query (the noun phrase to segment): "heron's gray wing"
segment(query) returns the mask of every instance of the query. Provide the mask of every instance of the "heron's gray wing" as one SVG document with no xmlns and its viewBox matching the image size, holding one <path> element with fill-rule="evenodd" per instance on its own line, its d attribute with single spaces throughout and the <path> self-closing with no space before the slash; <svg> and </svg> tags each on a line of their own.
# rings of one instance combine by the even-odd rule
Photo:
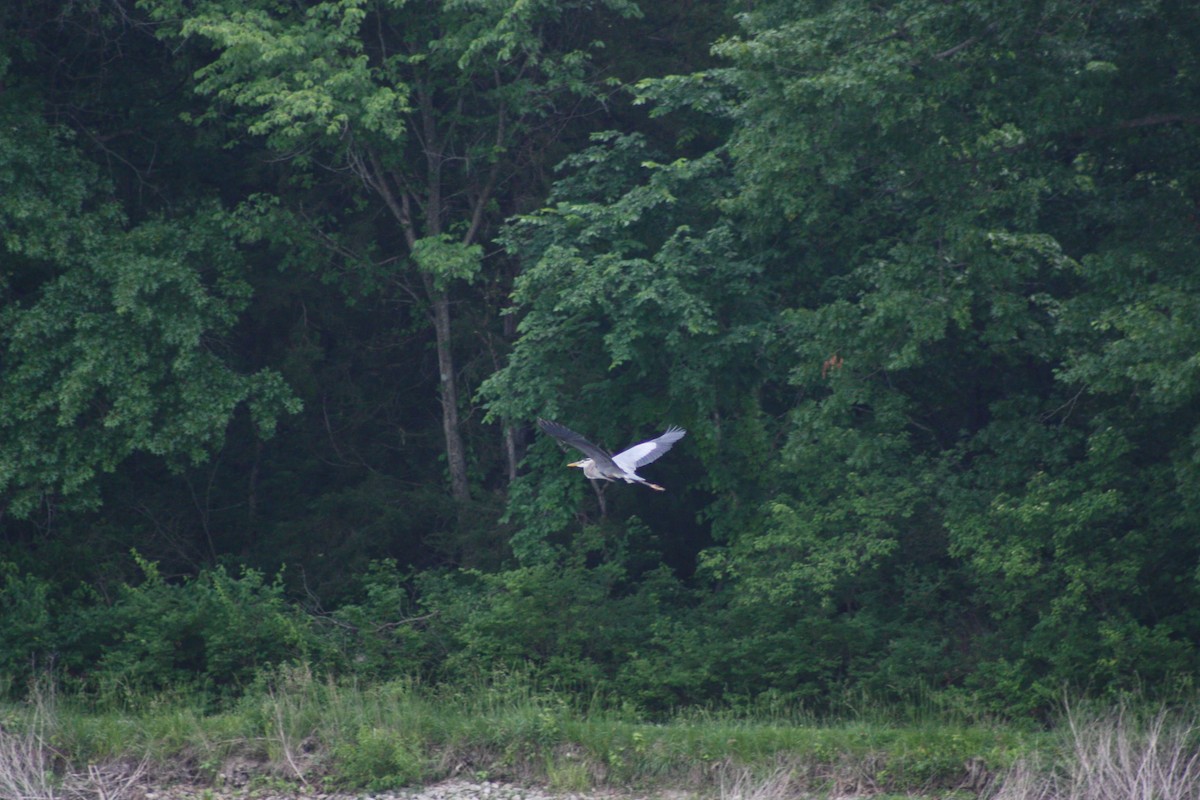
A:
<svg viewBox="0 0 1200 800">
<path fill-rule="evenodd" d="M 612 457 L 614 462 L 623 469 L 627 471 L 633 471 L 638 467 L 655 461 L 663 455 L 679 440 L 685 435 L 687 431 L 672 425 L 668 430 L 655 439 L 637 444 Z"/>
<path fill-rule="evenodd" d="M 558 423 L 539 418 L 538 425 L 543 431 L 562 442 L 571 446 L 578 450 L 598 464 L 610 462 L 612 458 L 607 452 L 587 440 L 579 434 Z"/>
</svg>

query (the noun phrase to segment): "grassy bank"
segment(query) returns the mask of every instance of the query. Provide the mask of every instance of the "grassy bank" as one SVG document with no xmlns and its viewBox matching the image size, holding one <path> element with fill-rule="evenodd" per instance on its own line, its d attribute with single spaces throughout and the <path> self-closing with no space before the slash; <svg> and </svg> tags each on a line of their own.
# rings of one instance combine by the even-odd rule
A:
<svg viewBox="0 0 1200 800">
<path fill-rule="evenodd" d="M 212 713 L 190 698 L 159 698 L 103 707 L 43 691 L 35 702 L 3 709 L 0 760 L 0 796 L 26 796 L 15 789 L 19 782 L 109 780 L 112 788 L 135 773 L 211 783 L 283 782 L 310 787 L 379 790 L 455 777 L 534 783 L 564 792 L 616 787 L 651 792 L 670 788 L 729 798 L 887 794 L 968 797 L 1001 795 L 1007 800 L 1116 797 L 1072 791 L 1099 776 L 1115 787 L 1122 771 L 1142 781 L 1152 771 L 1162 799 L 1200 796 L 1195 734 L 1185 714 L 1072 715 L 1063 726 L 1048 732 L 1003 725 L 930 718 L 913 723 L 881 710 L 838 722 L 782 713 L 751 719 L 700 711 L 655 725 L 599 702 L 582 706 L 518 681 L 488 682 L 467 690 L 430 689 L 399 681 L 370 687 L 339 685 L 293 669 L 260 686 L 228 710 Z"/>
</svg>

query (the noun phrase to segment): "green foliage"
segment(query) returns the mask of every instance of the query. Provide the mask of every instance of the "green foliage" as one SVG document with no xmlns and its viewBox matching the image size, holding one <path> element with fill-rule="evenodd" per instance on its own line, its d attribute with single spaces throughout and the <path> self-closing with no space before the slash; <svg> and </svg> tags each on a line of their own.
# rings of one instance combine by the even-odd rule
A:
<svg viewBox="0 0 1200 800">
<path fill-rule="evenodd" d="M 180 35 L 208 38 L 224 51 L 220 58 L 197 72 L 198 90 L 236 105 L 262 111 L 247 127 L 251 134 L 266 136 L 276 149 L 287 150 L 313 136 L 335 140 L 352 126 L 388 141 L 405 137 L 404 113 L 409 110 L 409 87 L 395 81 L 375 82 L 405 60 L 399 53 L 380 69 L 371 66 L 359 34 L 368 5 L 360 0 L 316 4 L 287 22 L 272 16 L 268 7 L 241 6 L 234 10 L 213 2 L 190 14 L 171 2 L 145 4 L 162 20 L 181 20 Z"/>
<path fill-rule="evenodd" d="M 262 668 L 306 657 L 321 645 L 305 617 L 284 599 L 281 580 L 268 583 L 260 573 L 246 569 L 236 578 L 223 567 L 202 571 L 196 578 L 166 581 L 155 564 L 134 555 L 145 579 L 135 585 L 121 585 L 111 601 L 84 587 L 66 595 L 51 588 L 51 582 L 6 563 L 0 588 L 0 606 L 5 610 L 0 627 L 0 676 L 20 693 L 44 673 L 73 686 L 116 701 L 133 700 L 148 693 L 205 693 L 213 699 L 233 697 L 253 681 Z"/>
<path fill-rule="evenodd" d="M 962 563 L 976 599 L 995 622 L 970 637 L 980 649 L 975 684 L 1036 707 L 1063 684 L 1116 687 L 1121 675 L 1187 673 L 1195 668 L 1195 650 L 1179 632 L 1175 589 L 1190 582 L 1177 570 L 1154 613 L 1141 601 L 1146 567 L 1169 553 L 1194 564 L 1195 551 L 1179 552 L 1179 514 L 1157 514 L 1162 494 L 1188 491 L 1169 488 L 1184 455 L 1148 446 L 1149 429 L 1190 449 L 1193 414 L 1126 412 L 1131 384 L 1113 392 L 1124 374 L 1170 404 L 1189 391 L 1188 335 L 1162 324 L 1144 348 L 1146 268 L 1171 288 L 1195 243 L 1195 228 L 1182 223 L 1128 227 L 1106 214 L 1115 200 L 1144 208 L 1145 219 L 1182 221 L 1188 204 L 1173 186 L 1150 173 L 1188 171 L 1175 148 L 1191 134 L 1170 125 L 1144 138 L 1122 139 L 1122 120 L 1145 120 L 1146 104 L 1090 67 L 1100 56 L 1128 75 L 1150 68 L 1127 44 L 1123 10 L 1086 21 L 1069 7 L 912 4 L 892 9 L 798 4 L 806 13 L 787 21 L 780 2 L 746 15 L 747 36 L 723 44 L 745 98 L 730 146 L 741 191 L 727 207 L 759 242 L 804 232 L 791 248 L 806 263 L 795 308 L 782 312 L 795 352 L 790 382 L 813 399 L 795 410 L 784 459 L 813 467 L 798 473 L 787 503 L 772 506 L 772 523 L 728 559 L 741 570 L 759 562 L 771 583 L 797 574 L 796 586 L 840 589 L 841 603 L 861 604 L 863 568 L 905 561 L 897 543 L 925 538 Z M 912 564 L 928 580 L 958 582 L 955 560 Z M 829 521 L 834 553 L 811 550 L 812 529 Z M 1157 102 L 1178 103 L 1195 91 L 1178 83 Z M 1157 24 L 1135 14 L 1137 35 L 1157 36 Z M 1192 289 L 1158 291 L 1168 308 Z M 802 548 L 789 567 L 774 560 L 790 546 Z M 1194 30 L 1195 14 L 1181 13 L 1176 23 Z"/>
<path fill-rule="evenodd" d="M 288 192 L 286 197 L 303 217 L 310 203 L 322 209 L 312 231 L 337 260 L 384 275 L 361 283 L 382 287 L 388 299 L 428 303 L 430 313 L 418 314 L 435 336 L 444 453 L 452 497 L 461 506 L 471 501 L 467 444 L 460 420 L 460 393 L 455 340 L 458 310 L 449 296 L 465 282 L 484 282 L 496 296 L 507 290 L 501 260 L 492 258 L 485 273 L 482 246 L 505 215 L 497 196 L 507 186 L 510 200 L 542 161 L 547 138 L 578 113 L 603 103 L 602 83 L 590 58 L 603 45 L 575 24 L 638 14 L 628 0 L 411 4 L 392 0 L 329 0 L 294 9 L 269 0 L 212 0 L 194 6 L 174 0 L 145 0 L 140 4 L 161 26 L 158 34 L 201 49 L 206 62 L 194 72 L 196 91 L 213 99 L 201 121 L 222 125 L 226 142 L 240 141 L 245 134 L 287 163 L 292 181 L 314 191 Z M 395 263 L 416 267 L 397 271 Z"/>
<path fill-rule="evenodd" d="M 111 612 L 118 639 L 106 646 L 89 678 L 103 691 L 117 693 L 189 689 L 209 691 L 217 695 L 235 693 L 250 682 L 262 667 L 304 657 L 309 638 L 306 621 L 284 602 L 280 580 L 268 584 L 260 573 L 248 569 L 235 579 L 221 566 L 179 583 L 166 582 L 152 563 L 138 560 L 146 576 L 140 585 L 124 587 Z"/>
<path fill-rule="evenodd" d="M 736 232 L 716 217 L 713 201 L 729 192 L 728 173 L 718 154 L 662 163 L 646 137 L 612 133 L 595 136 L 592 146 L 567 160 L 551 206 L 520 221 L 508 234 L 508 246 L 527 266 L 514 285 L 514 299 L 523 305 L 518 339 L 504 368 L 492 375 L 480 388 L 493 418 L 527 419 L 537 416 L 567 419 L 616 451 L 632 433 L 669 419 L 690 429 L 687 449 L 702 449 L 713 473 L 694 478 L 703 489 L 732 479 L 721 457 L 750 466 L 737 455 L 739 443 L 720 426 L 690 422 L 715 418 L 735 425 L 745 392 L 762 378 L 756 359 L 770 344 L 773 334 L 754 317 L 771 290 L 755 260 L 736 252 Z M 527 457 L 531 472 L 517 481 L 510 494 L 510 518 L 520 526 L 513 543 L 518 555 L 535 552 L 571 519 L 565 508 L 577 504 L 587 487 L 547 468 L 555 445 L 543 437 Z M 675 481 L 678 491 L 686 490 L 686 478 Z"/>
<path fill-rule="evenodd" d="M 353 739 L 335 748 L 333 753 L 339 776 L 339 782 L 347 786 L 374 792 L 386 791 L 418 783 L 424 774 L 425 768 L 419 745 L 415 737 L 402 735 L 393 730 L 374 728 L 362 728 Z"/>
<path fill-rule="evenodd" d="M 59 696 L 48 721 L 65 767 L 107 761 L 132 752 L 148 756 L 152 765 L 174 765 L 185 754 L 206 766 L 228 755 L 269 751 L 289 740 L 319 764 L 306 775 L 310 787 L 319 776 L 329 786 L 380 792 L 467 767 L 466 777 L 502 781 L 550 782 L 562 788 L 668 787 L 703 793 L 783 776 L 792 790 L 811 793 L 856 780 L 899 792 L 961 785 L 967 778 L 1002 772 L 1019 759 L 1055 746 L 1055 738 L 1014 727 L 962 723 L 942 718 L 919 725 L 864 717 L 819 723 L 782 709 L 752 717 L 700 711 L 652 724 L 596 699 L 584 708 L 514 675 L 435 689 L 406 682 L 360 686 L 322 681 L 301 669 L 253 691 L 243 702 L 218 714 L 206 713 L 186 698 L 99 711 L 69 695 Z M 29 709 L 0 708 L 8 731 L 27 730 Z M 288 763 L 278 751 L 262 766 L 265 771 L 307 769 L 308 758 Z"/>
<path fill-rule="evenodd" d="M 522 220 L 509 235 L 508 244 L 528 265 L 514 286 L 514 299 L 526 308 L 517 330 L 522 334 L 506 368 L 486 382 L 481 392 L 492 400 L 493 415 L 529 414 L 540 410 L 565 411 L 554 404 L 567 385 L 593 386 L 598 393 L 618 390 L 600 379 L 610 373 L 627 384 L 641 379 L 643 394 L 653 386 L 667 391 L 670 401 L 697 407 L 712 400 L 713 387 L 700 384 L 699 376 L 732 345 L 752 346 L 754 331 L 720 324 L 721 311 L 736 314 L 740 297 L 758 295 L 752 284 L 757 271 L 732 249 L 732 233 L 722 225 L 703 231 L 704 199 L 720 195 L 726 188 L 721 161 L 714 156 L 659 165 L 642 136 L 598 135 L 591 147 L 565 162 L 572 175 L 559 184 L 553 206 Z M 694 366 L 685 361 L 677 371 L 654 374 L 666 356 L 686 345 L 701 349 Z M 536 370 L 554 376 L 551 380 L 535 379 Z"/>
<path fill-rule="evenodd" d="M 440 290 L 447 288 L 451 281 L 462 280 L 469 282 L 476 280 L 481 268 L 482 248 L 479 244 L 467 245 L 454 241 L 447 234 L 417 240 L 412 247 L 412 256 L 420 271 L 432 277 L 435 286 Z"/>
<path fill-rule="evenodd" d="M 7 682 L 32 680 L 39 669 L 45 669 L 54 649 L 52 618 L 53 608 L 51 600 L 52 587 L 49 581 L 32 575 L 22 575 L 14 564 L 0 562 L 0 621 L 0 678 Z"/>
<path fill-rule="evenodd" d="M 0 399 L 0 489 L 6 507 L 19 517 L 30 514 L 45 494 L 94 500 L 97 474 L 113 471 L 134 453 L 145 452 L 179 463 L 198 463 L 220 444 L 237 407 L 248 405 L 260 435 L 271 435 L 278 416 L 299 406 L 276 372 L 267 368 L 247 375 L 228 361 L 214 344 L 230 331 L 249 294 L 242 263 L 225 231 L 226 215 L 209 206 L 175 220 L 150 220 L 129 227 L 96 172 L 74 151 L 68 136 L 6 98 L 0 112 L 0 213 L 6 254 L 0 286 L 0 377 L 6 388 Z"/>
<path fill-rule="evenodd" d="M 873 698 L 1043 719 L 1067 686 L 1110 698 L 1146 685 L 1187 691 L 1200 665 L 1200 360 L 1197 198 L 1200 12 L 1189 3 L 861 2 L 668 3 L 336 0 L 290 5 L 264 0 L 145 0 L 136 6 L 27 0 L 0 8 L 0 576 L 0 669 L 18 689 L 46 667 L 87 690 L 236 692 L 264 668 L 307 656 L 318 674 L 370 680 L 489 681 L 492 701 L 520 707 L 501 732 L 472 729 L 478 741 L 518 731 L 507 765 L 537 757 L 571 786 L 653 760 L 647 732 L 616 734 L 574 762 L 561 707 L 507 695 L 500 676 L 522 675 L 587 696 L 606 693 L 660 716 L 687 704 L 839 710 Z M 530 422 L 553 416 L 614 449 L 674 422 L 690 432 L 673 457 L 650 466 L 666 493 L 609 485 L 601 501 Z M 402 783 L 430 750 L 405 736 L 437 727 L 413 695 L 389 690 L 414 720 L 365 711 L 336 734 L 359 782 Z M 937 782 L 962 750 L 894 746 L 888 774 Z M 146 578 L 130 579 L 129 547 L 145 554 Z M 299 710 L 281 748 L 309 734 Z"/>
<path fill-rule="evenodd" d="M 318 616 L 315 621 L 326 624 L 326 664 L 332 668 L 335 657 L 338 661 L 337 671 L 375 680 L 401 675 L 419 674 L 427 668 L 430 657 L 428 638 L 423 632 L 430 615 L 421 611 L 413 600 L 409 577 L 398 572 L 394 559 L 372 562 L 361 580 L 361 600 L 341 603 L 328 617 Z"/>
<path fill-rule="evenodd" d="M 587 690 L 586 686 L 607 689 L 614 679 L 617 666 L 630 656 L 655 616 L 659 600 L 653 591 L 633 591 L 623 564 L 592 549 L 598 543 L 583 536 L 568 552 L 554 559 L 491 574 L 470 571 L 440 575 L 424 574 L 419 581 L 423 601 L 437 617 L 429 634 L 449 649 L 443 667 L 449 676 L 468 677 L 503 670 L 527 671 L 538 682 Z"/>
<path fill-rule="evenodd" d="M 614 134 L 567 160 L 550 207 L 516 225 L 508 242 L 529 265 L 514 287 L 524 313 L 512 359 L 482 390 L 499 416 L 570 415 L 601 431 L 629 429 L 645 395 L 687 410 L 718 546 L 701 553 L 702 574 L 730 589 L 711 618 L 749 632 L 691 676 L 722 674 L 727 698 L 754 683 L 802 696 L 849 682 L 887 693 L 915 691 L 914 672 L 943 687 L 968 687 L 998 708 L 1043 709 L 1063 684 L 1117 689 L 1146 674 L 1161 682 L 1197 669 L 1188 597 L 1195 598 L 1194 473 L 1197 423 L 1190 305 L 1195 295 L 1195 127 L 1159 109 L 1188 106 L 1198 89 L 1169 67 L 1151 101 L 1114 79 L 1196 61 L 1179 37 L 1163 44 L 1170 58 L 1157 62 L 1128 47 L 1128 34 L 1158 42 L 1166 24 L 1198 30 L 1192 10 L 1113 8 L 1094 18 L 1068 6 L 909 3 L 883 8 L 857 3 L 770 2 L 742 14 L 743 33 L 717 45 L 727 68 L 638 85 L 642 98 L 728 117 L 732 133 L 710 153 L 674 160 L 648 155 L 641 137 Z M 568 499 L 535 450 L 529 482 L 510 495 L 511 516 L 525 526 L 519 540 L 547 541 L 568 518 L 549 508 Z M 677 667 L 690 662 L 692 622 L 672 621 Z M 736 646 L 754 671 L 738 679 Z"/>
</svg>

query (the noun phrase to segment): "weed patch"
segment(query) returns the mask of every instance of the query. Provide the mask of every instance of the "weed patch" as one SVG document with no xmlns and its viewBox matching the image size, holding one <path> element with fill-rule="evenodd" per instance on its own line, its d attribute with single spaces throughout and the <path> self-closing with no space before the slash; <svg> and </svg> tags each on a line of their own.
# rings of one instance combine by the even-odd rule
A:
<svg viewBox="0 0 1200 800">
<path fill-rule="evenodd" d="M 1119 800 L 1136 796 L 1188 800 L 1200 797 L 1200 733 L 1185 711 L 1141 713 L 1126 709 L 1104 714 L 1068 713 L 1056 730 L 1039 732 L 998 723 L 849 721 L 762 719 L 694 713 L 656 724 L 639 720 L 626 709 L 575 705 L 560 695 L 507 679 L 468 687 L 426 687 L 410 680 L 358 686 L 319 678 L 301 667 L 276 671 L 233 707 L 218 713 L 177 697 L 106 708 L 68 696 L 0 709 L 4 733 L 0 740 L 0 796 L 48 796 L 65 781 L 92 779 L 115 787 L 135 769 L 94 766 L 124 764 L 182 780 L 245 785 L 258 779 L 311 788 L 382 791 L 452 778 L 541 784 L 561 793 L 613 788 L 651 792 L 668 788 L 739 800 L 769 800 L 812 793 L 986 797 L 990 800 Z M 233 777 L 229 763 L 242 764 Z"/>
</svg>

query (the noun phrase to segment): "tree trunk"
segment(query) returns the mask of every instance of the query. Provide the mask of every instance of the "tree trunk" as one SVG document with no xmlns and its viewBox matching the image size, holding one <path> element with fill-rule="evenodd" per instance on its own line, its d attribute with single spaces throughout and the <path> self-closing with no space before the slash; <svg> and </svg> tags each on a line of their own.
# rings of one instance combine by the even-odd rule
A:
<svg viewBox="0 0 1200 800">
<path fill-rule="evenodd" d="M 459 426 L 458 411 L 458 394 L 451 341 L 450 303 L 447 289 L 437 289 L 430 274 L 422 274 L 422 281 L 431 305 L 439 372 L 439 396 L 442 408 L 443 429 L 452 498 L 461 505 L 470 499 L 465 450 Z M 360 160 L 360 170 L 370 185 L 377 190 L 400 225 L 411 253 L 417 240 L 417 231 L 413 221 L 410 195 L 406 192 L 394 193 L 388 185 L 387 176 L 376 156 L 368 152 L 366 160 Z M 430 155 L 431 163 L 427 207 L 433 210 L 440 207 L 440 173 L 434 155 Z M 427 213 L 428 230 L 432 236 L 441 232 L 440 216 L 434 211 Z"/>
<path fill-rule="evenodd" d="M 513 422 L 505 421 L 503 425 L 504 446 L 507 463 L 508 481 L 510 485 L 517 480 L 518 469 L 524 437 L 523 432 L 518 431 Z M 517 325 L 518 317 L 514 314 L 507 314 L 501 316 L 504 341 L 508 343 L 510 347 L 517 337 Z M 502 365 L 492 349 L 494 371 L 499 371 Z"/>
<path fill-rule="evenodd" d="M 452 497 L 462 504 L 470 499 L 465 452 L 458 419 L 458 395 L 451 342 L 450 304 L 447 291 L 430 291 L 438 360 L 440 397 L 447 458 Z"/>
<path fill-rule="evenodd" d="M 608 481 L 594 480 L 589 480 L 596 494 L 602 519 L 607 519 L 607 512 L 605 492 L 608 485 Z"/>
<path fill-rule="evenodd" d="M 510 484 L 516 481 L 518 473 L 517 437 L 515 427 L 509 423 L 503 424 L 503 433 L 507 467 L 508 480 Z"/>
</svg>

